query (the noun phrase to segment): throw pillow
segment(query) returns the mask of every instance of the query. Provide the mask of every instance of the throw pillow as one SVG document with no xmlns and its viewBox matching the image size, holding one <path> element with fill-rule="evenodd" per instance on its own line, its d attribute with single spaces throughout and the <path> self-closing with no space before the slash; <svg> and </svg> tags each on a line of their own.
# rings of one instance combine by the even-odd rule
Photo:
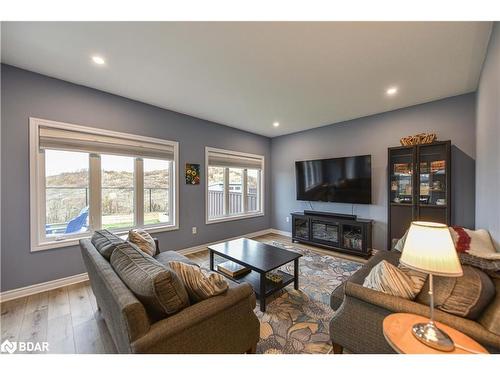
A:
<svg viewBox="0 0 500 375">
<path fill-rule="evenodd" d="M 486 272 L 491 277 L 496 278 L 500 278 L 500 252 L 497 252 L 494 246 L 488 231 L 483 229 L 475 230 L 471 230 L 460 227 L 450 227 L 450 231 L 457 250 L 460 261 L 462 264 L 474 266 Z"/>
<path fill-rule="evenodd" d="M 198 266 L 188 264 L 181 262 L 173 261 L 168 263 L 171 268 L 177 273 L 183 282 L 192 301 L 197 302 L 224 293 L 228 288 L 228 284 L 222 275 L 212 272 L 208 272 L 204 271 Z"/>
<path fill-rule="evenodd" d="M 500 279 L 500 252 L 496 251 L 489 234 L 486 230 L 479 229 L 475 231 L 460 227 L 450 227 L 449 229 L 457 251 L 461 264 L 476 267 L 486 272 L 491 277 Z M 407 236 L 408 230 L 405 234 L 395 245 L 393 249 L 401 252 L 403 248 Z"/>
<path fill-rule="evenodd" d="M 128 241 L 134 244 L 141 250 L 150 256 L 154 256 L 156 252 L 156 245 L 154 240 L 149 233 L 142 229 L 131 229 L 128 234 Z"/>
<path fill-rule="evenodd" d="M 109 261 L 112 254 L 118 245 L 125 243 L 125 241 L 107 230 L 99 230 L 95 231 L 91 238 L 91 242 L 93 245 L 104 258 Z"/>
<path fill-rule="evenodd" d="M 434 276 L 433 281 L 435 307 L 443 311 L 472 320 L 476 320 L 481 314 L 495 296 L 495 287 L 491 279 L 483 272 L 476 268 L 468 266 L 463 266 L 463 276 L 455 278 Z M 427 281 L 421 292 L 415 300 L 420 303 L 428 305 L 430 302 L 430 298 L 428 294 L 429 284 Z"/>
<path fill-rule="evenodd" d="M 474 256 L 486 259 L 500 260 L 500 252 L 497 252 L 494 246 L 488 231 L 483 229 L 475 230 L 453 226 L 455 227 L 450 227 L 450 233 L 454 242 L 458 253 L 467 253 Z"/>
<path fill-rule="evenodd" d="M 396 250 L 400 252 L 402 252 L 404 245 L 405 242 L 408 234 L 408 229 L 403 236 L 399 239 L 394 247 L 394 250 Z"/>
<path fill-rule="evenodd" d="M 420 286 L 412 281 L 412 278 L 401 269 L 384 260 L 381 261 L 381 262 L 374 266 L 364 281 L 363 286 L 371 289 L 395 296 L 407 299 L 412 300 L 417 296 L 420 291 L 423 284 Z"/>
<path fill-rule="evenodd" d="M 413 283 L 414 287 L 414 290 L 417 291 L 417 294 L 421 291 L 428 277 L 428 274 L 423 272 L 418 271 L 399 264 L 398 267 L 404 274 L 410 278 Z"/>
<path fill-rule="evenodd" d="M 120 278 L 143 304 L 150 315 L 154 319 L 160 319 L 168 315 L 176 313 L 189 305 L 189 298 L 185 288 L 182 282 L 173 270 L 163 265 L 150 256 L 140 250 L 133 244 L 126 242 L 117 246 L 111 256 L 111 265 Z"/>
</svg>

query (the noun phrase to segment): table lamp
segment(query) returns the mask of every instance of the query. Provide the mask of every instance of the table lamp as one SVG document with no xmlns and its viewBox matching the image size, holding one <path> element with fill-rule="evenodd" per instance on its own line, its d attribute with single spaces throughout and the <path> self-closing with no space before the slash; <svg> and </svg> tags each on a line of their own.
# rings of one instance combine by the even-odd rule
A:
<svg viewBox="0 0 500 375">
<path fill-rule="evenodd" d="M 429 274 L 430 318 L 429 323 L 418 323 L 413 326 L 412 331 L 413 335 L 421 342 L 435 349 L 445 351 L 452 351 L 455 346 L 448 334 L 441 330 L 435 325 L 434 316 L 433 275 L 439 276 L 456 277 L 462 276 L 463 272 L 448 227 L 444 224 L 420 221 L 416 221 L 411 223 L 406 240 L 403 247 L 400 263 L 409 268 Z"/>
</svg>

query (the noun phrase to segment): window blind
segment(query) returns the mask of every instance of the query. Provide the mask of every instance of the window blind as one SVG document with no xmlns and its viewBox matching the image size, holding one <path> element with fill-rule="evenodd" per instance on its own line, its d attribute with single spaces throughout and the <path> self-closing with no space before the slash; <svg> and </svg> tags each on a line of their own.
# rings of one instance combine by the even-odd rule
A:
<svg viewBox="0 0 500 375">
<path fill-rule="evenodd" d="M 248 169 L 263 169 L 263 157 L 258 155 L 252 156 L 246 156 L 239 155 L 235 153 L 218 151 L 208 151 L 208 165 L 214 167 L 224 167 Z"/>
<path fill-rule="evenodd" d="M 50 149 L 63 150 L 122 155 L 131 156 L 136 156 L 148 158 L 157 158 L 167 160 L 174 160 L 174 146 L 167 143 L 140 140 L 140 141 L 124 137 L 104 135 L 95 133 L 44 126 L 39 126 L 39 143 L 40 149 Z"/>
</svg>

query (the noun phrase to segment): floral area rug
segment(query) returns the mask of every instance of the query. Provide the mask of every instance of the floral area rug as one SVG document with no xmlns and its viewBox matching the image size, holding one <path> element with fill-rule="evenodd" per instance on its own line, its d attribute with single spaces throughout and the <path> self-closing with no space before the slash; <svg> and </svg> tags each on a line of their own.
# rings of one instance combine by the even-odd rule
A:
<svg viewBox="0 0 500 375">
<path fill-rule="evenodd" d="M 260 332 L 261 338 L 257 346 L 257 353 L 272 354 L 327 353 L 331 350 L 329 334 L 329 323 L 334 313 L 329 304 L 330 295 L 333 290 L 361 267 L 361 263 L 330 256 L 322 255 L 301 247 L 288 245 L 275 241 L 267 241 L 268 244 L 288 250 L 297 252 L 303 255 L 299 260 L 299 291 L 295 290 L 292 283 L 273 296 L 268 298 L 265 313 L 260 312 L 258 301 L 255 311 L 261 323 Z M 293 262 L 280 268 L 285 272 L 293 274 Z M 216 256 L 215 263 L 219 262 Z"/>
</svg>

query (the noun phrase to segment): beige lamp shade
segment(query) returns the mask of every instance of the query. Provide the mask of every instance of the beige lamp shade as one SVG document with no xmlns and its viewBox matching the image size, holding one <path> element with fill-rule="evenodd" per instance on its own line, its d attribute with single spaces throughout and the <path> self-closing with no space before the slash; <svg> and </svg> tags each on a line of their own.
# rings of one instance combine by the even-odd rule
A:
<svg viewBox="0 0 500 375">
<path fill-rule="evenodd" d="M 447 226 L 442 224 L 430 222 L 416 221 L 412 222 L 403 248 L 400 260 L 401 264 L 410 268 L 427 273 L 440 276 L 462 276 L 463 273 L 451 235 Z"/>
</svg>

